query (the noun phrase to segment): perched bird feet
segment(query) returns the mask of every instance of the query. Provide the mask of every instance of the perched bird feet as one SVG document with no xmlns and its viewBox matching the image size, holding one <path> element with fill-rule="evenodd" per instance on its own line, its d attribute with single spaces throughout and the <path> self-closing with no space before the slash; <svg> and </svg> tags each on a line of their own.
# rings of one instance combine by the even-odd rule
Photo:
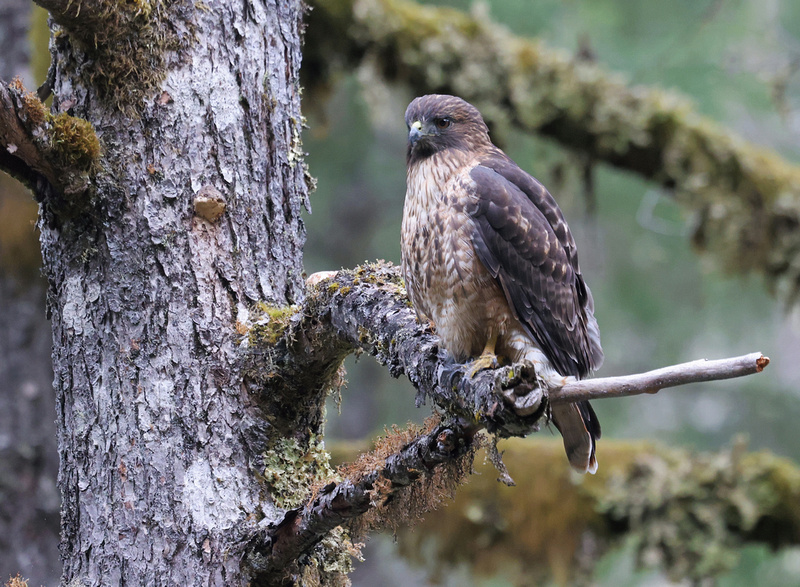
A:
<svg viewBox="0 0 800 587">
<path fill-rule="evenodd" d="M 497 356 L 493 353 L 484 352 L 484 353 L 466 365 L 466 373 L 471 379 L 481 371 L 501 367 L 501 364 Z"/>
</svg>

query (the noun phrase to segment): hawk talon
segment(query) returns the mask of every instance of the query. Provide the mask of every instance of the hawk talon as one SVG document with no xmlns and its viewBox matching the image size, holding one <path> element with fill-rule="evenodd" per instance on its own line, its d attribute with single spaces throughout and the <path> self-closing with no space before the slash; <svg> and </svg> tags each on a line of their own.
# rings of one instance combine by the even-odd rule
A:
<svg viewBox="0 0 800 587">
<path fill-rule="evenodd" d="M 475 377 L 480 371 L 491 369 L 495 369 L 501 366 L 499 359 L 494 353 L 489 353 L 485 352 L 466 365 L 467 369 L 467 374 L 470 379 Z"/>
</svg>

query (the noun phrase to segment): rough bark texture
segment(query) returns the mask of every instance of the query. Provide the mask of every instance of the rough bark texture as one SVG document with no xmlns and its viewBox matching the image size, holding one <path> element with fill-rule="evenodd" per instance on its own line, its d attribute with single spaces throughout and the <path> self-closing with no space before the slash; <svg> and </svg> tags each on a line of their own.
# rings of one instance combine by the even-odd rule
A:
<svg viewBox="0 0 800 587">
<path fill-rule="evenodd" d="M 439 346 L 439 339 L 426 327 L 420 325 L 407 297 L 398 268 L 389 263 L 379 262 L 332 273 L 310 287 L 303 305 L 293 309 L 282 321 L 266 321 L 251 328 L 249 338 L 252 346 L 249 369 L 262 374 L 269 380 L 283 380 L 319 382 L 349 353 L 362 350 L 374 355 L 396 378 L 405 374 L 417 390 L 417 403 L 422 404 L 429 399 L 451 416 L 461 418 L 468 424 L 477 424 L 502 437 L 526 435 L 535 430 L 546 409 L 543 390 L 535 384 L 532 370 L 519 364 L 480 372 L 473 377 L 467 375 L 468 369 L 454 362 L 448 352 Z"/>
<path fill-rule="evenodd" d="M 340 69 L 368 65 L 376 79 L 402 83 L 417 93 L 454 93 L 475 104 L 491 124 L 495 138 L 511 127 L 553 138 L 568 148 L 585 153 L 590 161 L 605 162 L 653 180 L 674 192 L 680 205 L 693 215 L 694 242 L 702 249 L 711 252 L 727 270 L 763 273 L 781 297 L 794 303 L 800 294 L 800 170 L 773 152 L 749 143 L 696 113 L 688 99 L 653 88 L 628 86 L 622 79 L 590 63 L 546 47 L 533 40 L 518 38 L 484 16 L 472 16 L 450 8 L 421 6 L 407 0 L 314 0 L 309 21 L 304 79 L 311 92 L 323 90 Z"/>
<path fill-rule="evenodd" d="M 42 191 L 41 238 L 54 340 L 53 356 L 61 462 L 63 583 L 195 585 L 243 584 L 247 579 L 241 565 L 241 545 L 247 525 L 258 518 L 277 519 L 278 511 L 250 468 L 251 457 L 273 439 L 260 404 L 250 399 L 237 358 L 236 317 L 257 299 L 284 306 L 301 297 L 302 206 L 307 198 L 300 148 L 299 85 L 301 3 L 262 1 L 245 5 L 211 1 L 200 6 L 186 2 L 158 3 L 156 11 L 122 15 L 102 26 L 148 27 L 169 41 L 146 49 L 159 57 L 137 65 L 142 69 L 164 67 L 143 93 L 120 78 L 97 78 L 97 72 L 131 56 L 99 52 L 86 41 L 86 30 L 98 21 L 64 17 L 57 2 L 50 7 L 64 27 L 57 32 L 54 110 L 89 120 L 102 144 L 102 159 L 92 168 L 86 190 L 72 195 L 70 214 L 55 205 L 47 190 Z M 222 200 L 223 215 L 213 222 L 194 205 L 201 188 Z M 90 15 L 108 14 L 101 5 Z"/>
</svg>

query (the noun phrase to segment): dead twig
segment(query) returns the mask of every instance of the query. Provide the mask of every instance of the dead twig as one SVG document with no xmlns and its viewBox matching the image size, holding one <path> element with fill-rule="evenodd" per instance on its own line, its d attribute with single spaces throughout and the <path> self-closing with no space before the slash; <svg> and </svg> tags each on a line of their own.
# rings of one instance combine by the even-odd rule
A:
<svg viewBox="0 0 800 587">
<path fill-rule="evenodd" d="M 623 376 L 607 377 L 584 380 L 569 383 L 560 389 L 550 391 L 548 397 L 551 404 L 569 403 L 586 400 L 623 397 L 647 393 L 653 394 L 665 388 L 695 383 L 734 378 L 761 372 L 770 362 L 769 358 L 758 352 L 736 357 L 714 360 L 702 359 L 666 367 L 642 373 Z"/>
</svg>

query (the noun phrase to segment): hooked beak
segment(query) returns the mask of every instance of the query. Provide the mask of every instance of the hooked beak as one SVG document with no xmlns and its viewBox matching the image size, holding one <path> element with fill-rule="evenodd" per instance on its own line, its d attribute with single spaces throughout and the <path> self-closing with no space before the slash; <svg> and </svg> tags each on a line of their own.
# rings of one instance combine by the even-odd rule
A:
<svg viewBox="0 0 800 587">
<path fill-rule="evenodd" d="M 409 142 L 412 147 L 417 143 L 419 139 L 426 135 L 422 130 L 422 124 L 420 121 L 416 121 L 410 126 L 408 138 Z"/>
</svg>

